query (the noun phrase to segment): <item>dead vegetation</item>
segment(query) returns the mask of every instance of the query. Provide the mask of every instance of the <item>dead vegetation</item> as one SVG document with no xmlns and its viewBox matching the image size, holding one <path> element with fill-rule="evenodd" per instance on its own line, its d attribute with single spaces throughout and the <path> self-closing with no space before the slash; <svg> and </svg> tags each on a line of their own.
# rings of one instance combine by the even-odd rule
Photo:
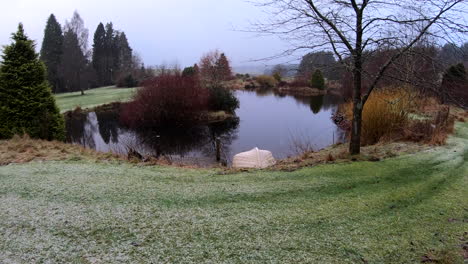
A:
<svg viewBox="0 0 468 264">
<path fill-rule="evenodd" d="M 28 135 L 20 136 L 16 135 L 12 139 L 0 141 L 0 166 L 5 166 L 11 164 L 19 164 L 31 162 L 56 161 L 62 161 L 66 160 L 73 161 L 77 161 L 114 162 L 126 162 L 137 165 L 146 166 L 153 166 L 158 165 L 191 168 L 195 166 L 187 166 L 174 163 L 166 157 L 159 157 L 161 158 L 151 157 L 140 158 L 130 155 L 121 155 L 110 153 L 98 152 L 94 150 L 85 148 L 79 145 L 69 144 L 63 142 L 32 139 Z"/>
<path fill-rule="evenodd" d="M 400 155 L 416 153 L 437 146 L 444 145 L 449 135 L 454 133 L 455 122 L 465 122 L 468 118 L 468 111 L 460 108 L 440 104 L 435 98 L 420 98 L 401 90 L 385 91 L 375 93 L 366 106 L 368 110 L 364 111 L 363 126 L 363 137 L 365 144 L 361 149 L 361 154 L 357 156 L 350 156 L 347 144 L 338 144 L 317 152 L 309 150 L 297 156 L 279 161 L 274 169 L 289 171 L 304 167 L 327 163 L 334 163 L 356 161 L 369 161 L 373 162 Z M 345 123 L 348 122 L 351 114 L 350 109 L 351 104 L 341 105 L 340 111 L 344 111 Z"/>
<path fill-rule="evenodd" d="M 12 139 L 0 141 L 0 166 L 7 165 L 13 163 L 25 163 L 33 161 L 48 161 L 71 160 L 117 160 L 121 158 L 115 154 L 107 153 L 100 153 L 77 145 L 67 144 L 62 142 L 31 139 L 29 136 L 19 136 L 15 135 Z"/>
<path fill-rule="evenodd" d="M 349 162 L 354 161 L 369 161 L 374 162 L 404 154 L 410 154 L 419 152 L 425 150 L 430 149 L 429 145 L 420 144 L 412 142 L 394 142 L 390 143 L 381 143 L 371 146 L 362 147 L 360 156 L 350 156 L 348 148 L 348 144 L 337 144 L 328 148 L 316 152 L 310 151 L 312 152 L 303 153 L 302 155 L 281 160 L 272 168 L 275 170 L 280 170 L 291 171 L 299 169 L 303 167 L 308 167 L 321 164 Z"/>
</svg>

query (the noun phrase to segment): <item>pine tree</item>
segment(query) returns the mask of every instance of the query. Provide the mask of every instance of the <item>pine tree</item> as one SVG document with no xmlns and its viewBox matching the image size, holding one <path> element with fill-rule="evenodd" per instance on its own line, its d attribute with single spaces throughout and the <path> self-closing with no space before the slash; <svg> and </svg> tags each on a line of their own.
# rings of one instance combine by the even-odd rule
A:
<svg viewBox="0 0 468 264">
<path fill-rule="evenodd" d="M 220 57 L 219 58 L 216 63 L 217 72 L 217 76 L 218 74 L 220 80 L 224 81 L 227 80 L 232 77 L 232 71 L 228 60 L 224 53 L 221 53 Z"/>
<path fill-rule="evenodd" d="M 459 63 L 448 68 L 444 74 L 443 77 L 440 94 L 442 99 L 443 103 L 451 102 L 454 103 L 458 103 L 458 101 L 465 101 L 465 102 L 459 105 L 463 106 L 466 105 L 466 99 L 468 94 L 468 76 L 465 68 L 463 64 Z"/>
<path fill-rule="evenodd" d="M 58 73 L 61 57 L 63 52 L 62 48 L 63 42 L 63 35 L 62 31 L 61 26 L 57 21 L 54 15 L 55 14 L 51 14 L 47 22 L 46 27 L 44 33 L 44 38 L 42 44 L 40 55 L 41 60 L 44 62 L 47 68 L 48 78 L 49 82 L 52 87 L 53 92 L 60 92 L 60 84 L 59 71 Z"/>
<path fill-rule="evenodd" d="M 182 72 L 182 76 L 187 77 L 196 75 L 195 74 L 195 70 L 193 66 L 189 66 L 191 67 L 185 67 Z"/>
<path fill-rule="evenodd" d="M 46 78 L 46 69 L 44 64 L 39 59 L 39 55 L 35 51 L 35 43 L 27 37 L 24 32 L 23 25 L 20 23 L 18 27 L 18 31 L 12 35 L 13 44 L 5 47 L 2 57 L 3 61 L 0 67 L 0 138 L 10 138 L 16 134 L 27 134 L 32 137 L 50 140 L 56 139 L 60 140 L 64 140 L 64 121 L 56 105 Z"/>
<path fill-rule="evenodd" d="M 114 84 L 114 78 L 115 70 L 117 62 L 116 58 L 118 54 L 116 46 L 115 35 L 115 31 L 114 31 L 112 22 L 106 24 L 105 29 L 106 33 L 105 34 L 105 42 L 104 40 L 105 46 L 105 85 L 109 85 Z"/>
<path fill-rule="evenodd" d="M 121 71 L 125 71 L 127 72 L 131 69 L 132 65 L 132 50 L 128 42 L 125 32 L 121 32 L 121 33 L 117 35 L 116 40 L 118 43 L 117 48 L 118 46 L 118 50 L 119 56 L 118 55 L 119 62 L 119 64 L 118 69 Z"/>
<path fill-rule="evenodd" d="M 325 81 L 322 72 L 319 70 L 317 70 L 313 73 L 311 81 L 311 85 L 314 89 L 315 88 L 322 90 L 325 89 Z"/>
<path fill-rule="evenodd" d="M 200 73 L 200 69 L 198 65 L 199 64 L 194 64 L 194 67 L 193 65 L 195 75 L 199 75 Z"/>
<path fill-rule="evenodd" d="M 96 73 L 97 77 L 97 83 L 99 87 L 105 85 L 106 67 L 106 51 L 105 42 L 106 32 L 103 24 L 101 22 L 97 28 L 94 35 L 93 51 L 92 60 L 93 67 Z"/>
<path fill-rule="evenodd" d="M 67 30 L 64 34 L 64 41 L 63 50 L 64 52 L 62 57 L 61 72 L 62 73 L 65 90 L 68 92 L 76 91 L 80 91 L 84 94 L 83 88 L 84 84 L 83 85 L 81 76 L 84 71 L 86 67 L 86 59 L 80 48 L 79 41 L 77 36 L 74 31 Z"/>
<path fill-rule="evenodd" d="M 87 74 L 85 73 L 88 68 L 88 59 L 89 55 L 88 44 L 88 29 L 84 27 L 84 22 L 80 15 L 75 11 L 71 20 L 70 21 L 66 21 L 64 29 L 64 40 L 61 70 L 63 77 L 64 84 L 66 91 L 81 91 L 81 94 L 84 95 L 84 89 L 88 88 L 92 81 L 87 79 Z"/>
</svg>

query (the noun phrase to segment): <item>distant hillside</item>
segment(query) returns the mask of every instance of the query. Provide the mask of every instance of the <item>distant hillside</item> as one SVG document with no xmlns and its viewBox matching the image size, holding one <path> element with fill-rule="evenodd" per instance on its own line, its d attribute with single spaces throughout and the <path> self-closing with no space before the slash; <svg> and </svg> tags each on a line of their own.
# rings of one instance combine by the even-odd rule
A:
<svg viewBox="0 0 468 264">
<path fill-rule="evenodd" d="M 233 72 L 237 74 L 247 74 L 254 75 L 271 74 L 273 69 L 276 65 L 244 65 L 240 66 L 234 66 L 233 68 Z M 294 76 L 296 73 L 299 66 L 298 64 L 283 64 L 283 65 L 288 71 L 288 76 Z"/>
</svg>

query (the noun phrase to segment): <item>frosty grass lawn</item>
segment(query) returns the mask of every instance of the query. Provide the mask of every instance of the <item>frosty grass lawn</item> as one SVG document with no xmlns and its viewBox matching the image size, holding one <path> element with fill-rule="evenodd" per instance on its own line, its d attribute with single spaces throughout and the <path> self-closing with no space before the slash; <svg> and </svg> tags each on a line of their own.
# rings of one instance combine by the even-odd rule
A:
<svg viewBox="0 0 468 264">
<path fill-rule="evenodd" d="M 159 167 L 139 167 L 126 164 L 79 161 L 32 163 L 0 167 L 0 263 L 280 263 L 419 263 L 425 259 L 439 260 L 443 263 L 463 263 L 463 244 L 468 242 L 468 123 L 457 123 L 457 134 L 451 137 L 448 145 L 426 152 L 389 159 L 379 162 L 361 162 L 305 168 L 294 172 L 260 171 L 223 175 L 216 170 L 199 170 Z"/>
<path fill-rule="evenodd" d="M 85 95 L 83 95 L 79 92 L 67 93 L 59 94 L 55 95 L 56 101 L 58 106 L 62 113 L 67 111 L 74 110 L 78 106 L 84 109 L 89 108 L 95 107 L 100 105 L 107 104 L 112 102 L 125 101 L 130 100 L 134 94 L 136 88 L 116 88 L 114 85 L 109 87 L 105 87 L 93 89 L 85 91 Z"/>
</svg>

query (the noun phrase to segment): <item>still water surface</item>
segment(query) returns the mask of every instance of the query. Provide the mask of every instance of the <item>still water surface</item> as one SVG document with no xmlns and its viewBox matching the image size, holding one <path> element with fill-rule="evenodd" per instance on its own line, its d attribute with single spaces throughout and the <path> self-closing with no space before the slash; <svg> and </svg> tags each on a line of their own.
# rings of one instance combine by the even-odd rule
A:
<svg viewBox="0 0 468 264">
<path fill-rule="evenodd" d="M 215 139 L 219 137 L 222 148 L 222 159 L 229 163 L 235 154 L 249 150 L 255 147 L 272 151 L 275 158 L 280 159 L 296 155 L 302 150 L 311 148 L 317 150 L 344 140 L 344 133 L 332 122 L 331 117 L 340 102 L 340 98 L 331 96 L 304 97 L 277 95 L 271 91 L 257 92 L 237 91 L 236 95 L 240 102 L 240 108 L 235 112 L 238 118 L 222 122 L 181 129 L 168 128 L 163 130 L 153 131 L 137 131 L 126 128 L 119 123 L 118 111 L 96 112 L 73 116 L 67 120 L 67 137 L 69 142 L 82 145 L 103 152 L 112 152 L 126 155 L 129 149 L 133 149 L 144 156 L 164 156 L 178 163 L 192 164 L 204 166 L 216 163 Z"/>
</svg>

